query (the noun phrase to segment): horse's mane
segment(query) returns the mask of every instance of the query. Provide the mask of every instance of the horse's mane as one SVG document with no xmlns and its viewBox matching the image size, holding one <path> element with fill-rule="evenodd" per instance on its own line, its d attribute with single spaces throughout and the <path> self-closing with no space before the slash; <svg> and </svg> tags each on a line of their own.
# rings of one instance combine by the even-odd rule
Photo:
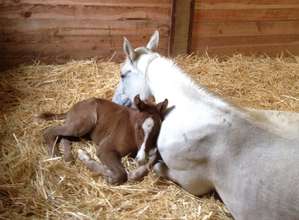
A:
<svg viewBox="0 0 299 220">
<path fill-rule="evenodd" d="M 200 86 L 194 82 L 194 80 L 186 73 L 172 60 L 165 57 L 161 56 L 156 60 L 154 61 L 159 68 L 163 69 L 163 76 L 161 76 L 163 82 L 163 79 L 171 82 L 175 89 L 179 89 L 184 95 L 192 99 L 197 99 L 208 104 L 216 107 L 222 110 L 227 111 L 234 106 L 229 102 L 210 91 L 203 86 Z"/>
<path fill-rule="evenodd" d="M 203 86 L 196 84 L 187 73 L 186 73 L 172 60 L 162 56 L 158 56 L 160 57 L 154 61 L 156 66 L 160 69 L 164 70 L 160 77 L 161 81 L 168 82 L 165 80 L 169 80 L 172 86 L 173 84 L 174 90 L 179 90 L 186 96 L 192 99 L 197 100 L 206 104 L 226 114 L 231 114 L 247 121 L 254 124 L 259 127 L 275 133 L 277 133 L 276 129 L 267 117 L 254 113 L 243 108 L 235 105 L 229 101 L 224 98 L 220 97 Z"/>
</svg>

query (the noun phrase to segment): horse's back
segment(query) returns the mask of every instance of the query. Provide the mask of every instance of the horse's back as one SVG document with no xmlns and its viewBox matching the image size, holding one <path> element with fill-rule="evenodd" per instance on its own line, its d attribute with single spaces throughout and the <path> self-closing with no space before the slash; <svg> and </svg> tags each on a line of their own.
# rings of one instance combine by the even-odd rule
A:
<svg viewBox="0 0 299 220">
<path fill-rule="evenodd" d="M 241 145 L 244 150 L 235 155 L 234 159 L 229 161 L 229 174 L 225 178 L 221 178 L 216 182 L 224 184 L 219 187 L 219 194 L 225 199 L 225 203 L 237 219 L 263 219 L 267 220 L 278 219 L 298 219 L 299 217 L 299 160 L 299 139 L 290 139 L 280 136 L 258 127 L 254 129 L 245 128 L 244 132 L 253 137 L 249 142 L 245 142 Z M 224 190 L 226 185 L 230 185 L 230 190 Z"/>
<path fill-rule="evenodd" d="M 289 135 L 287 136 L 295 137 L 299 138 L 299 113 L 295 112 L 282 111 L 270 110 L 249 109 L 248 109 L 250 112 L 266 119 L 271 123 L 277 128 L 283 132 L 284 133 Z"/>
</svg>

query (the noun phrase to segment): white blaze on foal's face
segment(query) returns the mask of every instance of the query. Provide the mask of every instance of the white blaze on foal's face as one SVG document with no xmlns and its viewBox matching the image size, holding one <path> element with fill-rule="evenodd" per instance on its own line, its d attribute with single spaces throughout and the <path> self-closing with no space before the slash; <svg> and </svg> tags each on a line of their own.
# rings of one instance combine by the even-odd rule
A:
<svg viewBox="0 0 299 220">
<path fill-rule="evenodd" d="M 147 157 L 147 155 L 145 151 L 146 147 L 146 144 L 148 137 L 154 126 L 154 120 L 150 117 L 146 119 L 145 120 L 142 125 L 143 133 L 144 131 L 144 139 L 142 144 L 139 150 L 138 151 L 136 158 L 137 162 L 141 165 L 146 163 Z"/>
</svg>

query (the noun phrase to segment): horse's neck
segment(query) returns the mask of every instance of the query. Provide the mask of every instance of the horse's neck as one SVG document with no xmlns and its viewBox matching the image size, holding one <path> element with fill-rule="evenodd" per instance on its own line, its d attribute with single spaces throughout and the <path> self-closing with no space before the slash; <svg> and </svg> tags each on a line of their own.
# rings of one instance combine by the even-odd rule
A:
<svg viewBox="0 0 299 220">
<path fill-rule="evenodd" d="M 150 89 L 152 93 L 158 101 L 163 101 L 166 97 L 169 101 L 169 105 L 174 105 L 178 106 L 187 102 L 196 104 L 197 103 L 205 104 L 214 108 L 218 108 L 222 110 L 230 107 L 228 103 L 210 93 L 205 89 L 196 85 L 174 62 L 169 59 L 163 57 L 159 57 L 152 61 L 152 62 L 149 66 L 146 73 L 147 80 L 148 80 Z"/>
<path fill-rule="evenodd" d="M 175 108 L 182 108 L 183 112 L 190 111 L 194 114 L 203 115 L 203 113 L 208 114 L 215 114 L 225 117 L 229 116 L 232 120 L 238 119 L 242 121 L 251 123 L 255 126 L 264 128 L 268 127 L 268 123 L 262 119 L 259 120 L 251 115 L 249 112 L 245 111 L 241 108 L 239 108 L 209 92 L 204 88 L 197 86 L 175 63 L 168 59 L 163 57 L 159 57 L 152 61 L 151 65 L 147 68 L 146 76 L 149 84 L 150 90 L 158 102 L 160 102 L 167 98 L 169 101 L 169 106 L 175 106 Z"/>
</svg>

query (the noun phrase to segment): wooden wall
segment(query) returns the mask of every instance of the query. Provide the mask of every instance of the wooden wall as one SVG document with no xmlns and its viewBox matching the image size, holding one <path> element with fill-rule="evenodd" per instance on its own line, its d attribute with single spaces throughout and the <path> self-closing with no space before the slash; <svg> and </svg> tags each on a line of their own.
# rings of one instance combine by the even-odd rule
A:
<svg viewBox="0 0 299 220">
<path fill-rule="evenodd" d="M 191 47 L 192 51 L 204 51 L 207 49 L 210 54 L 225 55 L 229 55 L 237 51 L 247 54 L 254 53 L 266 53 L 270 55 L 275 55 L 283 51 L 287 50 L 292 53 L 299 55 L 299 0 L 195 0 L 195 9 L 193 17 L 192 40 Z"/>
<path fill-rule="evenodd" d="M 122 46 L 123 36 L 127 36 L 134 46 L 144 45 L 155 29 L 160 29 L 161 38 L 159 51 L 163 54 L 168 54 L 170 48 L 177 48 L 176 41 L 180 43 L 183 35 L 179 30 L 189 30 L 181 27 L 182 20 L 191 28 L 190 35 L 184 38 L 190 42 L 184 46 L 186 51 L 195 52 L 202 52 L 207 49 L 210 54 L 223 55 L 230 55 L 236 52 L 249 53 L 266 53 L 270 55 L 275 55 L 286 50 L 299 56 L 299 0 L 189 0 L 184 1 L 187 6 L 192 8 L 193 15 L 189 13 L 181 12 L 180 8 L 183 0 L 34 0 L 1 0 L 0 5 L 0 68 L 9 66 L 24 62 L 31 62 L 36 59 L 50 63 L 63 63 L 70 59 L 83 59 L 91 57 L 106 58 L 112 57 L 116 61 L 122 59 Z"/>
<path fill-rule="evenodd" d="M 56 62 L 60 63 L 70 59 L 78 59 L 90 57 L 110 57 L 114 54 L 114 61 L 118 58 L 122 57 L 122 48 L 123 36 L 127 36 L 134 46 L 140 46 L 145 44 L 154 30 L 159 29 L 161 36 L 159 51 L 164 54 L 168 54 L 171 20 L 171 0 L 62 0 L 2 0 L 0 4 L 0 55 L 1 61 L 0 66 L 14 65 L 15 63 L 26 62 L 31 62 L 35 59 L 39 59 L 46 62 Z"/>
</svg>

